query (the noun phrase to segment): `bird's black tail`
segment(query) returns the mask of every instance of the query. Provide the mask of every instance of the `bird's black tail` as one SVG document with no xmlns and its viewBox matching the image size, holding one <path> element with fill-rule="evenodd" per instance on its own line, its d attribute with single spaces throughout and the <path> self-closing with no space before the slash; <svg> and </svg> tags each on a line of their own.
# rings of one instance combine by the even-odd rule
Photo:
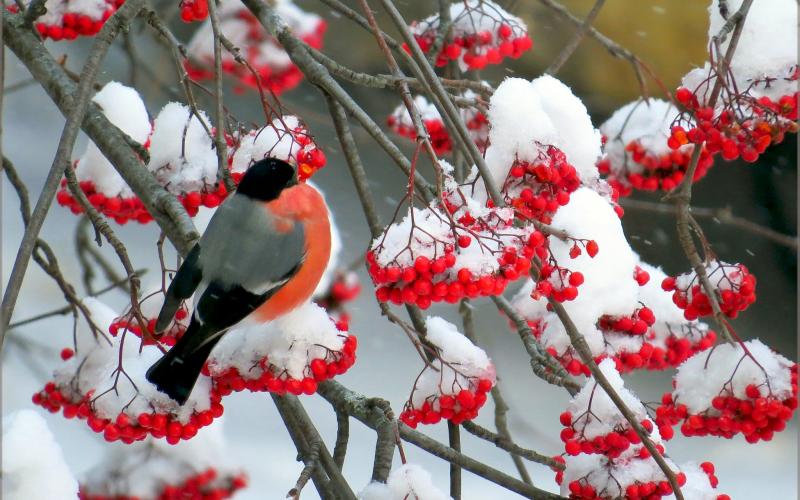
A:
<svg viewBox="0 0 800 500">
<path fill-rule="evenodd" d="M 201 372 L 203 367 L 213 348 L 221 337 L 217 332 L 202 327 L 197 320 L 193 318 L 185 333 L 177 343 L 159 360 L 149 368 L 146 374 L 147 380 L 154 384 L 158 390 L 165 393 L 172 399 L 182 405 L 186 402 Z"/>
</svg>

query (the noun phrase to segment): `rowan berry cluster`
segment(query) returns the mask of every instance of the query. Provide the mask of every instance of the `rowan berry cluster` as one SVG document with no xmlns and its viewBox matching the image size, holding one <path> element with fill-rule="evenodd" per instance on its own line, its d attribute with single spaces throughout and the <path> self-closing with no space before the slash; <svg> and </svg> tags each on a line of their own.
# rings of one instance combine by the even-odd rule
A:
<svg viewBox="0 0 800 500">
<path fill-rule="evenodd" d="M 306 127 L 297 117 L 286 115 L 261 128 L 252 130 L 235 141 L 229 153 L 232 179 L 237 183 L 246 170 L 255 161 L 268 157 L 272 157 L 281 159 L 296 167 L 298 178 L 301 182 L 307 180 L 326 165 L 327 159 L 323 151 L 318 146 Z"/>
<path fill-rule="evenodd" d="M 137 337 L 141 338 L 144 345 L 151 345 L 157 342 L 166 346 L 174 346 L 177 341 L 182 337 L 186 330 L 190 319 L 189 312 L 186 306 L 182 305 L 176 312 L 175 319 L 164 332 L 155 332 L 156 318 L 144 318 L 148 321 L 145 328 L 146 334 L 142 336 L 142 329 L 134 314 L 131 312 L 119 317 L 112 322 L 108 330 L 111 335 L 115 337 L 121 333 L 130 332 Z"/>
<path fill-rule="evenodd" d="M 241 41 L 237 44 L 241 54 L 250 66 L 240 65 L 230 53 L 223 52 L 222 70 L 233 77 L 241 86 L 234 90 L 241 91 L 248 88 L 268 90 L 278 95 L 297 86 L 303 80 L 303 73 L 291 61 L 278 41 L 264 29 L 258 20 L 245 6 L 238 2 L 224 2 L 219 8 L 220 28 L 223 34 Z M 294 35 L 310 46 L 317 49 L 322 48 L 324 35 L 328 24 L 319 16 L 305 12 L 289 1 L 276 4 L 276 11 L 289 26 Z M 189 59 L 184 65 L 190 78 L 198 80 L 212 79 L 214 75 L 214 61 L 213 44 L 209 43 L 213 30 L 209 19 L 196 32 L 188 46 Z"/>
<path fill-rule="evenodd" d="M 101 30 L 106 20 L 123 4 L 125 0 L 107 0 L 93 4 L 67 0 L 59 0 L 58 2 L 48 3 L 47 12 L 38 17 L 34 26 L 42 38 L 49 38 L 55 41 L 66 40 L 74 40 L 80 36 L 93 36 Z M 5 6 L 8 11 L 14 13 L 20 12 L 17 4 Z"/>
<path fill-rule="evenodd" d="M 743 264 L 730 264 L 717 260 L 711 260 L 705 264 L 706 274 L 717 296 L 721 310 L 727 317 L 734 318 L 756 300 L 755 288 L 756 284 L 756 279 Z M 668 277 L 663 280 L 662 289 L 673 292 L 673 302 L 684 311 L 684 316 L 689 320 L 693 320 L 699 317 L 712 315 L 713 311 L 708 297 L 696 273 L 692 271 L 675 277 Z"/>
<path fill-rule="evenodd" d="M 134 195 L 130 196 L 107 196 L 97 191 L 92 180 L 79 181 L 79 187 L 87 197 L 90 204 L 100 213 L 112 219 L 119 224 L 126 224 L 129 220 L 134 220 L 142 224 L 152 221 L 152 217 L 139 198 Z M 83 213 L 83 208 L 75 197 L 74 198 L 68 188 L 66 179 L 62 179 L 61 188 L 56 195 L 56 199 L 59 205 L 69 208 L 72 213 L 77 215 Z"/>
<path fill-rule="evenodd" d="M 675 188 L 683 179 L 688 168 L 695 146 L 691 145 L 675 148 L 671 148 L 667 143 L 670 136 L 672 123 L 675 117 L 679 115 L 679 110 L 669 102 L 657 99 L 634 101 L 618 109 L 600 128 L 602 134 L 604 157 L 597 162 L 598 170 L 621 196 L 629 196 L 634 189 L 649 191 L 663 190 L 669 191 Z M 692 181 L 696 181 L 704 176 L 713 164 L 713 156 L 703 147 Z"/>
<path fill-rule="evenodd" d="M 183 21 L 188 23 L 192 22 L 205 20 L 209 14 L 207 0 L 181 0 L 180 5 L 180 16 Z"/>
<path fill-rule="evenodd" d="M 680 431 L 686 436 L 717 436 L 729 438 L 741 433 L 748 443 L 771 440 L 774 434 L 783 431 L 797 407 L 798 374 L 797 365 L 774 353 L 757 341 L 751 341 L 737 346 L 721 345 L 709 354 L 698 354 L 682 365 L 673 382 L 674 389 L 672 393 L 665 393 L 656 412 L 656 421 L 661 425 L 675 425 L 681 422 Z M 688 372 L 693 369 L 700 370 L 696 375 Z"/>
<path fill-rule="evenodd" d="M 445 392 L 428 396 L 421 405 L 415 406 L 410 401 L 406 403 L 403 412 L 399 415 L 400 420 L 411 428 L 415 428 L 420 424 L 435 424 L 443 420 L 448 420 L 457 425 L 465 421 L 474 419 L 478 414 L 479 409 L 484 405 L 487 399 L 487 394 L 495 383 L 490 379 L 470 379 L 469 388 L 465 388 L 452 392 Z"/>
<path fill-rule="evenodd" d="M 684 107 L 684 111 L 675 121 L 668 144 L 674 150 L 690 143 L 700 146 L 705 143 L 705 149 L 712 155 L 720 154 L 725 160 L 730 161 L 739 158 L 750 163 L 755 162 L 768 146 L 782 142 L 786 132 L 797 133 L 797 107 L 798 93 L 782 96 L 775 102 L 769 96 L 754 97 L 746 90 L 739 93 L 725 89 L 720 96 L 720 103 L 714 109 L 705 104 L 702 92 L 685 87 L 679 87 L 675 93 L 675 98 Z M 797 80 L 796 72 L 789 78 Z"/>
<path fill-rule="evenodd" d="M 304 394 L 310 395 L 315 393 L 319 382 L 327 380 L 344 373 L 354 364 L 356 356 L 357 338 L 352 335 L 346 335 L 344 340 L 341 351 L 328 350 L 326 357 L 311 359 L 303 370 L 305 377 L 301 378 L 295 378 L 289 375 L 287 371 L 272 364 L 267 356 L 261 358 L 253 369 L 242 371 L 235 367 L 231 367 L 222 370 L 218 367 L 212 366 L 204 366 L 204 374 L 211 376 L 215 391 L 224 396 L 246 390 L 253 392 L 269 392 L 280 395 L 289 394 L 297 395 Z"/>
<path fill-rule="evenodd" d="M 527 32 L 527 28 L 521 19 L 511 15 L 496 4 L 488 0 L 470 0 L 466 2 L 454 2 L 450 8 L 450 17 L 453 23 L 448 36 L 441 44 L 435 62 L 436 66 L 444 66 L 453 60 L 465 69 L 480 70 L 487 66 L 501 63 L 504 58 L 510 57 L 516 59 L 532 47 L 532 41 Z M 421 50 L 426 53 L 430 52 L 434 46 L 439 35 L 440 18 L 437 14 L 422 21 L 413 23 L 410 28 Z M 411 51 L 404 45 L 405 50 Z"/>
<path fill-rule="evenodd" d="M 188 421 L 182 422 L 170 411 L 155 411 L 131 415 L 125 410 L 121 411 L 113 420 L 97 414 L 94 402 L 94 389 L 81 396 L 69 387 L 59 387 L 53 382 L 48 382 L 43 390 L 34 394 L 32 400 L 34 404 L 41 406 L 52 413 L 62 412 L 67 419 L 77 418 L 86 421 L 87 425 L 96 433 L 102 433 L 105 440 L 111 442 L 119 440 L 127 444 L 143 440 L 149 435 L 155 438 L 165 438 L 170 445 L 194 437 L 200 428 L 210 425 L 214 419 L 220 417 L 224 411 L 220 401 L 222 397 L 212 392 L 210 409 L 192 413 Z"/>
<path fill-rule="evenodd" d="M 414 105 L 419 113 L 427 131 L 432 147 L 437 155 L 443 155 L 451 153 L 453 149 L 453 141 L 436 107 L 423 96 L 415 96 Z M 460 108 L 460 114 L 465 124 L 471 138 L 481 152 L 485 152 L 488 145 L 488 121 L 484 114 L 472 107 Z M 405 105 L 401 103 L 387 118 L 387 125 L 397 134 L 413 141 L 417 140 L 417 131 Z M 476 94 L 469 89 L 462 94 L 464 98 L 477 98 Z"/>
<path fill-rule="evenodd" d="M 361 285 L 358 276 L 355 272 L 337 272 L 330 286 L 325 294 L 315 300 L 315 302 L 325 309 L 328 314 L 334 321 L 338 330 L 344 332 L 349 331 L 350 314 L 345 307 L 346 304 L 356 299 L 361 291 Z"/>
<path fill-rule="evenodd" d="M 581 182 L 576 170 L 568 161 L 563 152 L 554 146 L 546 146 L 541 149 L 538 160 L 534 162 L 524 161 L 517 159 L 511 166 L 503 187 L 503 193 L 507 203 L 514 208 L 518 217 L 522 219 L 535 219 L 547 224 L 551 221 L 553 214 L 561 207 L 570 202 L 570 194 L 580 186 Z"/>
<path fill-rule="evenodd" d="M 485 249 L 495 262 L 495 266 L 487 266 L 487 272 L 474 272 L 470 267 L 458 265 L 459 255 L 467 255 L 465 251 L 481 252 L 491 234 L 484 235 L 455 230 L 457 237 L 454 246 L 452 236 L 427 247 L 417 247 L 413 262 L 403 266 L 393 262 L 383 266 L 381 254 L 387 247 L 375 246 L 367 254 L 368 269 L 373 281 L 377 286 L 376 297 L 381 302 L 403 303 L 414 304 L 425 310 L 434 302 L 456 303 L 465 297 L 472 298 L 502 294 L 509 282 L 527 274 L 530 267 L 530 260 L 536 248 L 544 243 L 545 237 L 537 231 L 531 232 L 526 239 L 522 233 L 506 240 L 508 247 Z M 438 258 L 435 254 L 440 251 Z"/>
</svg>

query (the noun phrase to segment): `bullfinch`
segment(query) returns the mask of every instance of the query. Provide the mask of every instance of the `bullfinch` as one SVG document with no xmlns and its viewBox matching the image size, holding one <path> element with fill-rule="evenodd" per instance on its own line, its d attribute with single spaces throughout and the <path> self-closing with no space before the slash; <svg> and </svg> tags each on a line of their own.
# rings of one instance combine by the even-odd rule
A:
<svg viewBox="0 0 800 500">
<path fill-rule="evenodd" d="M 248 322 L 268 322 L 291 311 L 308 300 L 322 277 L 330 256 L 331 236 L 328 210 L 322 195 L 310 185 L 298 182 L 296 171 L 290 164 L 275 158 L 266 158 L 255 163 L 246 171 L 235 192 L 217 210 L 200 240 L 189 253 L 177 272 L 167 291 L 163 305 L 156 322 L 156 331 L 161 332 L 168 327 L 181 303 L 195 293 L 195 307 L 189 326 L 178 342 L 146 372 L 146 379 L 181 405 L 186 402 L 212 349 L 229 328 L 244 320 Z"/>
</svg>

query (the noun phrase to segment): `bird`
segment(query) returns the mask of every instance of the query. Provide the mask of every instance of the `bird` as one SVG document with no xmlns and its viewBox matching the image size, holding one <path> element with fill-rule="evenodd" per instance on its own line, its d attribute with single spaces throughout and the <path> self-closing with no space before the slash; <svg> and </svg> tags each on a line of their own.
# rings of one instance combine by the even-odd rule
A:
<svg viewBox="0 0 800 500">
<path fill-rule="evenodd" d="M 285 161 L 275 158 L 265 158 L 254 163 L 245 173 L 233 194 L 217 209 L 200 239 L 187 255 L 169 286 L 155 325 L 156 333 L 166 330 L 182 302 L 194 295 L 194 308 L 189 326 L 176 344 L 147 370 L 146 379 L 180 405 L 186 403 L 213 348 L 230 328 L 240 323 L 267 323 L 292 311 L 310 298 L 325 271 L 331 253 L 331 236 L 329 212 L 322 194 L 309 184 L 298 181 L 296 169 Z"/>
</svg>

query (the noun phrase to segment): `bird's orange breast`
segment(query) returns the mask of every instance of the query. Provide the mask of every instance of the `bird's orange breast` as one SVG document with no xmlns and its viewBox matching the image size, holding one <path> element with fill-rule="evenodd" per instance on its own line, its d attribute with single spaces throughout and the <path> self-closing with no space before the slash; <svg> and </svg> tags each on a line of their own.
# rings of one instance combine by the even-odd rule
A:
<svg viewBox="0 0 800 500">
<path fill-rule="evenodd" d="M 312 295 L 324 273 L 330 257 L 331 247 L 331 230 L 327 207 L 320 193 L 309 185 L 302 183 L 285 190 L 278 199 L 266 204 L 266 209 L 290 228 L 293 223 L 303 224 L 305 235 L 305 259 L 296 274 L 267 301 L 252 313 L 254 318 L 261 322 L 267 322 L 289 312 L 307 301 Z M 276 229 L 281 230 L 279 225 Z"/>
</svg>

